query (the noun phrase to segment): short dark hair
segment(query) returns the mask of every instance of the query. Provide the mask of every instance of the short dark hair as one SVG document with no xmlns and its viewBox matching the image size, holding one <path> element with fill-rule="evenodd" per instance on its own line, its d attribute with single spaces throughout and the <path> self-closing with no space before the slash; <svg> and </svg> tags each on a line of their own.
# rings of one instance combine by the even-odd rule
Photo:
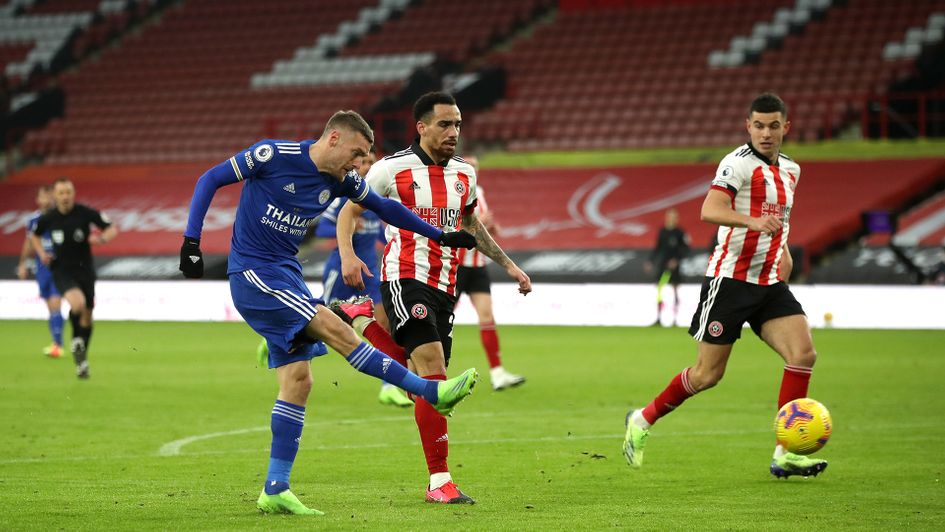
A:
<svg viewBox="0 0 945 532">
<path fill-rule="evenodd" d="M 67 183 L 72 184 L 72 181 L 67 177 L 63 176 L 56 179 L 51 186 L 53 187 L 58 184 L 61 183 Z"/>
<path fill-rule="evenodd" d="M 46 193 L 52 192 L 52 191 L 54 187 L 53 185 L 47 184 L 48 185 L 43 185 L 39 187 L 39 190 L 43 192 L 48 192 Z"/>
<path fill-rule="evenodd" d="M 364 118 L 358 113 L 352 110 L 342 110 L 333 114 L 324 127 L 323 137 L 332 129 L 345 129 L 363 135 L 373 147 L 374 141 L 373 131 Z"/>
<path fill-rule="evenodd" d="M 413 108 L 413 116 L 416 121 L 425 121 L 429 120 L 429 115 L 433 112 L 435 105 L 441 104 L 452 105 L 456 105 L 456 99 L 451 95 L 444 92 L 428 92 L 417 99 Z"/>
<path fill-rule="evenodd" d="M 748 117 L 750 118 L 753 112 L 766 113 L 780 112 L 785 119 L 787 118 L 787 107 L 783 100 L 777 95 L 771 92 L 765 92 L 756 97 L 752 102 L 749 111 Z"/>
</svg>

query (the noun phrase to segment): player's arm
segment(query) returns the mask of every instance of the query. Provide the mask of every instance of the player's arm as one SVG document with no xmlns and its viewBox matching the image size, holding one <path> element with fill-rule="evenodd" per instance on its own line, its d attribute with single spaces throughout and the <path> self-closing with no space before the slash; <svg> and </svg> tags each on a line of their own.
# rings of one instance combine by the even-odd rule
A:
<svg viewBox="0 0 945 532">
<path fill-rule="evenodd" d="M 519 283 L 519 292 L 525 295 L 532 291 L 530 280 L 527 274 L 514 263 L 494 240 L 484 225 L 478 218 L 474 210 L 470 210 L 468 213 L 464 214 L 462 222 L 465 229 L 472 233 L 476 240 L 476 248 L 485 255 L 504 268 L 510 277 Z"/>
<path fill-rule="evenodd" d="M 353 247 L 353 236 L 356 230 L 357 221 L 366 209 L 357 203 L 349 201 L 341 208 L 336 221 L 336 235 L 341 262 L 343 279 L 346 285 L 362 290 L 364 289 L 364 283 L 361 274 L 362 272 L 373 278 L 373 276 L 366 264 L 357 257 Z"/>
<path fill-rule="evenodd" d="M 790 279 L 793 269 L 793 258 L 786 242 L 782 245 L 783 250 L 779 267 L 779 276 L 783 282 L 788 283 Z"/>
<path fill-rule="evenodd" d="M 27 230 L 22 247 L 17 269 L 17 277 L 22 280 L 26 279 L 28 275 L 27 263 L 30 257 L 33 253 L 33 246 L 31 240 L 31 231 Z"/>
<path fill-rule="evenodd" d="M 101 232 L 97 235 L 90 239 L 90 243 L 98 245 L 105 244 L 115 238 L 118 234 L 118 230 L 115 224 L 112 224 L 108 218 L 100 212 L 90 208 L 91 222 L 101 229 Z"/>
<path fill-rule="evenodd" d="M 179 269 L 189 278 L 199 278 L 203 276 L 204 264 L 201 251 L 199 245 L 204 219 L 217 189 L 227 185 L 233 184 L 241 180 L 241 176 L 237 174 L 239 170 L 234 161 L 234 157 L 207 170 L 197 181 L 190 205 L 187 226 L 183 236 L 183 243 L 181 248 Z"/>
<path fill-rule="evenodd" d="M 774 216 L 766 215 L 759 217 L 753 217 L 737 212 L 732 206 L 733 195 L 726 191 L 721 190 L 720 187 L 713 186 L 709 191 L 704 201 L 701 212 L 701 219 L 706 222 L 729 227 L 746 227 L 750 230 L 775 235 L 781 228 L 782 224 L 781 220 Z"/>
<path fill-rule="evenodd" d="M 41 235 L 48 229 L 47 224 L 46 216 L 41 216 L 33 230 L 28 236 L 33 249 L 40 261 L 44 264 L 49 265 L 52 259 L 52 258 L 46 251 L 43 246 L 41 239 Z"/>
</svg>

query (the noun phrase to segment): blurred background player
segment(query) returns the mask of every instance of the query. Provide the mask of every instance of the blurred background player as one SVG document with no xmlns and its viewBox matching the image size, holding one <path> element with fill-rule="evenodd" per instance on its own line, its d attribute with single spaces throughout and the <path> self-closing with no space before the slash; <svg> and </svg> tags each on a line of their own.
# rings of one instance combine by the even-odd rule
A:
<svg viewBox="0 0 945 532">
<path fill-rule="evenodd" d="M 365 210 L 357 221 L 357 228 L 352 238 L 353 245 L 357 254 L 369 267 L 373 276 L 365 278 L 365 289 L 358 290 L 345 284 L 342 278 L 341 261 L 336 238 L 337 218 L 338 214 L 347 201 L 347 198 L 337 198 L 319 219 L 315 232 L 317 238 L 331 239 L 333 250 L 325 264 L 323 274 L 324 300 L 328 302 L 337 301 L 346 301 L 361 297 L 369 298 L 372 303 L 381 301 L 380 284 L 380 258 L 377 253 L 377 247 L 386 243 L 383 223 L 377 215 L 369 210 Z M 377 398 L 382 404 L 403 407 L 413 407 L 413 402 L 401 389 L 387 382 L 383 382 Z M 362 177 L 366 177 L 376 158 L 375 152 L 370 152 L 363 160 L 357 171 Z M 382 327 L 389 330 L 389 323 L 382 306 L 377 306 L 374 317 Z"/>
<path fill-rule="evenodd" d="M 495 242 L 475 215 L 476 195 L 476 175 L 473 167 L 455 155 L 462 119 L 454 97 L 442 92 L 423 94 L 414 104 L 413 115 L 418 137 L 410 147 L 382 159 L 371 168 L 367 180 L 380 195 L 393 198 L 437 225 L 453 230 L 461 226 L 475 236 L 477 248 L 502 266 L 517 283 L 522 294 L 530 293 L 531 285 L 528 276 L 513 263 Z M 375 331 L 364 335 L 377 346 L 402 347 L 419 376 L 434 380 L 445 380 L 452 347 L 453 312 L 456 302 L 455 274 L 458 261 L 456 248 L 441 245 L 421 235 L 388 227 L 381 291 L 385 310 L 392 321 L 394 340 L 371 319 Z M 415 415 L 430 477 L 425 496 L 428 502 L 454 504 L 474 504 L 474 500 L 463 493 L 453 481 L 447 464 L 448 450 L 447 420 L 422 398 L 416 398 Z M 362 207 L 349 203 L 342 210 L 338 220 L 338 240 L 345 282 L 361 290 L 364 286 L 361 272 L 371 275 L 369 268 L 355 254 L 351 240 Z M 362 309 L 338 310 L 350 320 L 366 318 Z"/>
<path fill-rule="evenodd" d="M 680 270 L 680 264 L 689 252 L 689 238 L 683 229 L 678 226 L 678 210 L 670 208 L 665 212 L 665 223 L 659 232 L 656 245 L 644 266 L 647 273 L 651 273 L 655 269 L 659 274 L 657 285 L 657 315 L 653 326 L 660 326 L 662 313 L 664 307 L 663 288 L 668 284 L 672 285 L 674 299 L 673 312 L 673 326 L 677 323 L 679 305 L 678 288 L 681 279 Z"/>
<path fill-rule="evenodd" d="M 32 260 L 35 267 L 35 275 L 41 297 L 45 302 L 49 311 L 48 325 L 53 342 L 43 350 L 44 354 L 53 358 L 59 358 L 61 354 L 62 336 L 64 321 L 61 312 L 61 295 L 56 287 L 49 267 L 43 263 L 33 249 L 31 235 L 35 229 L 39 218 L 53 207 L 52 186 L 44 185 L 37 190 L 36 201 L 38 211 L 28 220 L 25 237 L 17 270 L 18 279 L 25 280 L 29 274 L 29 265 Z M 43 248 L 47 254 L 52 255 L 53 249 L 51 238 L 48 232 L 39 237 Z"/>
<path fill-rule="evenodd" d="M 467 294 L 477 314 L 480 331 L 480 338 L 490 366 L 490 378 L 493 389 L 499 391 L 525 383 L 525 377 L 508 372 L 503 366 L 500 353 L 500 345 L 494 317 L 491 293 L 491 280 L 486 266 L 488 259 L 483 253 L 476 249 L 469 250 L 461 249 L 459 253 L 459 264 L 456 279 L 456 296 Z M 475 212 L 479 220 L 490 234 L 496 235 L 499 228 L 486 202 L 481 185 L 477 184 L 477 203 Z M 480 174 L 478 160 L 474 155 L 463 159 L 473 167 L 478 179 Z"/>
<path fill-rule="evenodd" d="M 271 415 L 272 440 L 269 469 L 256 506 L 265 513 L 322 514 L 302 504 L 289 488 L 290 473 L 298 451 L 312 379 L 310 359 L 327 353 L 326 343 L 336 350 L 359 372 L 392 382 L 434 403 L 439 412 L 446 414 L 469 393 L 477 378 L 473 368 L 445 384 L 419 378 L 396 361 L 362 341 L 318 299 L 313 297 L 305 284 L 297 254 L 307 229 L 335 197 L 345 196 L 373 210 L 391 224 L 420 232 L 442 245 L 473 246 L 473 236 L 462 232 L 446 233 L 422 221 L 402 205 L 374 194 L 363 178 L 354 171 L 370 151 L 375 136 L 368 125 L 355 111 L 338 111 L 328 121 L 318 141 L 289 141 L 263 140 L 204 173 L 196 183 L 180 256 L 180 269 L 188 279 L 203 277 L 204 262 L 199 245 L 204 219 L 218 188 L 244 181 L 235 220 L 227 271 L 233 303 L 246 322 L 267 341 L 269 367 L 276 370 L 279 390 Z"/>
<path fill-rule="evenodd" d="M 70 306 L 70 320 L 72 327 L 72 352 L 76 367 L 77 376 L 82 380 L 90 377 L 87 355 L 93 330 L 94 287 L 96 274 L 90 246 L 104 244 L 118 236 L 118 230 L 103 213 L 75 201 L 76 192 L 73 183 L 67 178 L 60 178 L 53 184 L 53 195 L 55 207 L 50 209 L 37 220 L 30 238 L 34 249 L 42 264 L 49 265 L 57 289 Z M 52 243 L 52 253 L 47 252 L 41 239 L 48 233 Z M 98 227 L 102 232 L 92 233 L 91 225 Z"/>
<path fill-rule="evenodd" d="M 780 152 L 782 142 L 790 127 L 784 102 L 774 94 L 764 93 L 753 100 L 745 124 L 751 140 L 723 158 L 702 207 L 702 220 L 719 225 L 719 244 L 710 257 L 697 311 L 688 332 L 698 341 L 697 363 L 675 376 L 667 387 L 645 408 L 627 414 L 624 453 L 631 467 L 642 466 L 644 447 L 652 424 L 681 405 L 686 399 L 717 384 L 723 375 L 735 341 L 740 337 L 744 323 L 748 322 L 755 333 L 784 359 L 785 363 L 776 412 L 789 401 L 807 396 L 809 382 L 816 356 L 806 315 L 784 280 L 789 279 L 793 264 L 788 247 L 789 219 L 800 174 L 799 165 Z M 817 475 L 827 468 L 827 461 L 790 453 L 777 444 L 770 467 L 770 473 L 778 477 Z"/>
</svg>

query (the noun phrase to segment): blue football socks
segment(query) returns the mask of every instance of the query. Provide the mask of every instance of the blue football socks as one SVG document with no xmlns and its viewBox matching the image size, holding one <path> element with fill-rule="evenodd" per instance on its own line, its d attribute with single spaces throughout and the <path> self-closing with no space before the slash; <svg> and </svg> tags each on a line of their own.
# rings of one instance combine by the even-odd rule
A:
<svg viewBox="0 0 945 532">
<path fill-rule="evenodd" d="M 52 311 L 50 315 L 48 322 L 51 335 L 54 341 L 58 345 L 62 346 L 62 336 L 64 325 L 64 319 L 60 311 Z"/>
<path fill-rule="evenodd" d="M 273 407 L 271 419 L 272 442 L 269 467 L 264 488 L 267 494 L 272 495 L 279 493 L 289 488 L 289 477 L 298 449 L 304 423 L 305 407 L 278 400 Z"/>
<path fill-rule="evenodd" d="M 401 388 L 406 391 L 423 398 L 432 404 L 436 404 L 438 400 L 437 387 L 439 383 L 421 378 L 382 352 L 365 342 L 363 342 L 346 357 L 349 363 L 360 372 L 370 375 Z"/>
</svg>

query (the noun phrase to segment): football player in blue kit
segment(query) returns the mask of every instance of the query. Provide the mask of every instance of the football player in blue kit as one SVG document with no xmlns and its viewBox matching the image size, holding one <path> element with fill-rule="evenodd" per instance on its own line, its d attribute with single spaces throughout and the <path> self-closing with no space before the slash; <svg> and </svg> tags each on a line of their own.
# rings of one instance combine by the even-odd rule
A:
<svg viewBox="0 0 945 532">
<path fill-rule="evenodd" d="M 380 258 L 377 253 L 378 244 L 386 244 L 383 221 L 375 213 L 367 209 L 357 220 L 357 227 L 352 237 L 352 244 L 357 255 L 369 268 L 374 277 L 365 277 L 363 290 L 348 286 L 342 279 L 340 254 L 336 240 L 337 220 L 338 213 L 347 202 L 347 198 L 341 197 L 334 200 L 319 219 L 314 233 L 317 238 L 334 240 L 333 250 L 325 264 L 322 279 L 324 290 L 322 299 L 327 302 L 352 300 L 359 297 L 368 298 L 373 302 L 381 302 L 380 281 Z M 403 407 L 412 407 L 414 403 L 398 387 L 384 381 L 379 392 L 378 399 L 382 404 Z M 366 174 L 376 160 L 376 155 L 372 152 L 365 157 L 357 171 L 363 178 Z M 389 328 L 386 316 L 381 307 L 377 307 L 374 318 L 385 328 Z"/>
<path fill-rule="evenodd" d="M 48 266 L 41 261 L 34 251 L 30 236 L 34 231 L 41 216 L 46 212 L 55 207 L 51 185 L 44 185 L 37 190 L 36 202 L 39 209 L 27 222 L 26 235 L 17 269 L 17 277 L 22 280 L 27 278 L 29 273 L 28 264 L 32 259 L 35 265 L 35 277 L 39 286 L 40 296 L 46 303 L 49 311 L 49 328 L 52 339 L 52 343 L 42 351 L 49 357 L 57 358 L 61 356 L 62 337 L 64 325 L 64 319 L 61 313 L 61 295 L 54 282 L 52 273 Z M 53 244 L 49 232 L 41 235 L 41 243 L 47 254 L 53 254 Z"/>
<path fill-rule="evenodd" d="M 189 278 L 203 277 L 204 262 L 199 245 L 203 221 L 217 188 L 244 181 L 235 219 L 227 270 L 233 303 L 244 319 L 269 345 L 268 366 L 275 369 L 280 390 L 271 415 L 272 441 L 268 474 L 256 506 L 265 513 L 322 514 L 306 506 L 289 490 L 289 475 L 299 447 L 307 400 L 313 383 L 309 360 L 327 353 L 326 343 L 342 355 L 355 369 L 400 387 L 429 401 L 445 416 L 472 390 L 478 375 L 473 368 L 445 382 L 422 379 L 391 358 L 359 339 L 353 330 L 308 291 L 296 254 L 306 230 L 336 197 L 345 197 L 377 213 L 384 222 L 421 234 L 450 247 L 475 247 L 475 237 L 463 231 L 445 233 L 423 221 L 400 203 L 383 198 L 372 192 L 366 182 L 354 171 L 373 146 L 373 132 L 361 116 L 353 111 L 339 111 L 331 117 L 318 141 L 262 140 L 201 175 L 195 188 L 181 252 L 180 270 Z"/>
</svg>

